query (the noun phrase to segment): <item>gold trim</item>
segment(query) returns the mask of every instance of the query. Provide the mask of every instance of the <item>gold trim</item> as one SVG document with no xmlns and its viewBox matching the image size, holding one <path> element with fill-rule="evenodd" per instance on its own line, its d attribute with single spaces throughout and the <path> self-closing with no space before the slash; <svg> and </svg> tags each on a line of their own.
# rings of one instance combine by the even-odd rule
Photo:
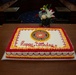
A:
<svg viewBox="0 0 76 75">
<path fill-rule="evenodd" d="M 73 55 L 67 56 L 62 55 L 60 56 L 55 55 L 53 56 L 38 56 L 40 55 L 36 56 L 28 55 L 27 56 L 19 55 L 21 56 L 17 55 L 6 55 L 7 58 L 38 58 L 36 59 L 41 58 L 51 58 L 49 59 L 54 58 L 74 58 L 74 56 Z"/>
</svg>

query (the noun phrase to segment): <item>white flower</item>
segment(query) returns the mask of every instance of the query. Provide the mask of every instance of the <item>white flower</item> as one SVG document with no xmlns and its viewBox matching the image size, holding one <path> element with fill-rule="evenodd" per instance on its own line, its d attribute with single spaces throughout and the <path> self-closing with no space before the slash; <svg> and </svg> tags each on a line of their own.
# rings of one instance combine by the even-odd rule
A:
<svg viewBox="0 0 76 75">
<path fill-rule="evenodd" d="M 53 13 L 55 12 L 51 10 L 49 11 L 51 15 L 55 14 Z"/>
<path fill-rule="evenodd" d="M 47 18 L 50 18 L 55 16 L 53 14 L 55 13 L 51 10 L 46 9 L 47 15 L 46 13 Z"/>
<path fill-rule="evenodd" d="M 39 12 L 39 16 L 41 19 L 42 20 L 48 18 L 56 17 L 52 14 L 54 14 L 54 10 L 53 12 L 51 8 L 51 10 L 46 7 L 49 5 L 45 5 L 40 9 L 43 10 Z M 44 13 L 44 11 L 45 11 L 45 12 Z"/>
<path fill-rule="evenodd" d="M 42 20 L 47 18 L 46 15 L 42 15 L 41 17 L 41 21 Z"/>
</svg>

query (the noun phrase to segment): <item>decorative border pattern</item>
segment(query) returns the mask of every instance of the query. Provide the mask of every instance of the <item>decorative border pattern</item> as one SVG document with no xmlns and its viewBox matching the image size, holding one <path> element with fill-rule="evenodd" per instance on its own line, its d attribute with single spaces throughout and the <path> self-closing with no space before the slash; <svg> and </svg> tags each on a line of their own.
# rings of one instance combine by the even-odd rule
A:
<svg viewBox="0 0 76 75">
<path fill-rule="evenodd" d="M 74 51 L 72 52 L 6 52 L 6 57 L 9 58 L 30 58 L 37 59 L 50 58 L 74 58 L 75 54 L 74 55 Z"/>
</svg>

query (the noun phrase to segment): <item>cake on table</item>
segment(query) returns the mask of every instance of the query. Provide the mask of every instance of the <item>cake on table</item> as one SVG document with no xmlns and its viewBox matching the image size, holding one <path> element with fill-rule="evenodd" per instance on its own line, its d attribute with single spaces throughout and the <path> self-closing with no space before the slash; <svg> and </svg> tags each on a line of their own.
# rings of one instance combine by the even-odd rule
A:
<svg viewBox="0 0 76 75">
<path fill-rule="evenodd" d="M 6 58 L 16 58 L 31 59 L 70 59 L 74 58 L 74 53 L 75 55 L 74 50 L 72 44 L 64 30 L 65 29 L 59 28 L 17 28 L 14 33 L 10 42 L 6 50 Z"/>
</svg>

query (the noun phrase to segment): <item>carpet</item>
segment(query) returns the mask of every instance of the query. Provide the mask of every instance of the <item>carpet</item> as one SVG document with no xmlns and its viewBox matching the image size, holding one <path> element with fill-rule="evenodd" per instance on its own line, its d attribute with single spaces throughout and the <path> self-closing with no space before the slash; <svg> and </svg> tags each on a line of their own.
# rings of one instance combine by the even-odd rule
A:
<svg viewBox="0 0 76 75">
<path fill-rule="evenodd" d="M 19 16 L 19 20 L 20 19 L 22 23 L 41 23 L 41 21 L 38 15 L 39 10 L 34 10 L 36 11 L 30 11 L 23 13 Z"/>
</svg>

